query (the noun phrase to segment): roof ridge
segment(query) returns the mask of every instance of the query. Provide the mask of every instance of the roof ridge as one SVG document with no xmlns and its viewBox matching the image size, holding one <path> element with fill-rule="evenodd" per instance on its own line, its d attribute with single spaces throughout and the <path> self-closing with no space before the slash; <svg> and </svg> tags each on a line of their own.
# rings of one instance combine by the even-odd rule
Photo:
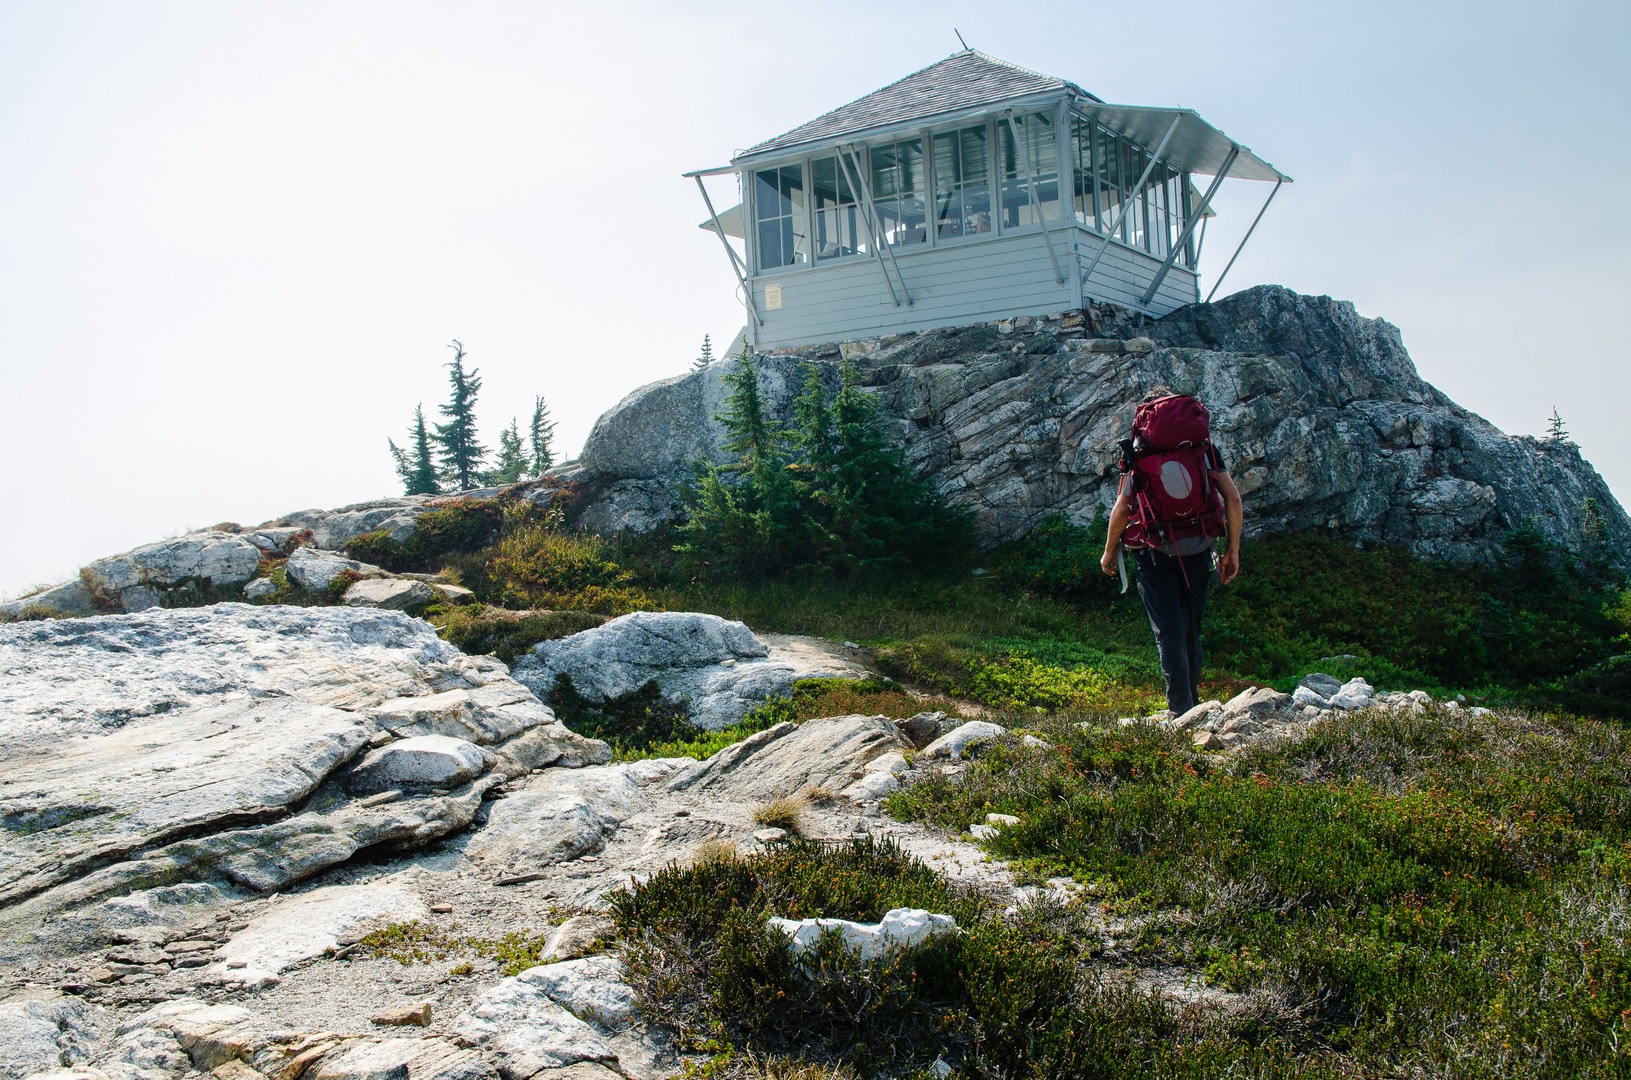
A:
<svg viewBox="0 0 1631 1080">
<path fill-rule="evenodd" d="M 1060 83 L 1084 94 L 1087 92 L 1069 80 L 997 57 L 976 49 L 970 48 L 963 51 L 974 54 L 985 60 L 1040 79 L 1049 80 Z M 1096 100 L 1096 95 L 1086 94 Z M 955 53 L 951 56 L 960 55 Z"/>
<path fill-rule="evenodd" d="M 763 140 L 756 145 L 764 145 L 777 142 L 796 131 L 815 124 L 828 117 L 841 112 L 875 95 L 883 93 L 940 65 L 966 52 L 985 56 L 972 49 L 960 50 L 900 77 L 882 87 L 866 92 L 811 119 L 800 123 L 773 137 Z"/>
</svg>

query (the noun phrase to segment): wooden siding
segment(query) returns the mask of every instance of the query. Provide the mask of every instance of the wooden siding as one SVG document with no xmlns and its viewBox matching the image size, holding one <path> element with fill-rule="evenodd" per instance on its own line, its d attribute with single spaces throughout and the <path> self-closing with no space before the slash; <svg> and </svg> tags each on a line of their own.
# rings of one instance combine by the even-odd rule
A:
<svg viewBox="0 0 1631 1080">
<path fill-rule="evenodd" d="M 1095 270 L 1085 296 L 1080 277 L 1097 252 L 1099 236 L 1076 227 L 1051 233 L 1065 283 L 1059 285 L 1041 236 L 1034 232 L 946 245 L 909 252 L 896 248 L 899 269 L 912 303 L 895 306 L 877 259 L 863 258 L 759 275 L 749 280 L 764 325 L 755 329 L 754 345 L 762 350 L 985 322 L 1020 315 L 1050 314 L 1083 307 L 1088 301 L 1103 300 L 1135 308 L 1159 268 L 1160 260 L 1114 242 Z M 1146 310 L 1156 317 L 1199 299 L 1196 275 L 1175 265 Z M 780 284 L 783 305 L 778 311 L 766 308 L 765 285 Z M 901 284 L 889 267 L 898 293 Z"/>
<path fill-rule="evenodd" d="M 959 243 L 908 253 L 896 249 L 899 268 L 912 304 L 895 307 L 876 258 L 857 259 L 808 269 L 761 274 L 749 281 L 765 325 L 756 328 L 755 344 L 759 349 L 792 346 L 990 321 L 1020 314 L 1047 314 L 1080 306 L 1069 231 L 1055 231 L 1052 237 L 1065 283 L 1058 284 L 1041 235 L 1032 233 Z M 772 312 L 765 306 L 765 284 L 781 284 L 783 308 Z"/>
<path fill-rule="evenodd" d="M 1092 279 L 1082 283 L 1083 303 L 1102 300 L 1145 311 L 1149 314 L 1158 317 L 1187 304 L 1199 302 L 1198 279 L 1195 273 L 1175 263 L 1147 308 L 1142 308 L 1140 301 L 1161 265 L 1161 260 L 1126 245 L 1112 242 L 1093 272 Z M 1079 280 L 1096 257 L 1103 241 L 1101 235 L 1078 227 L 1075 231 L 1076 276 Z"/>
</svg>

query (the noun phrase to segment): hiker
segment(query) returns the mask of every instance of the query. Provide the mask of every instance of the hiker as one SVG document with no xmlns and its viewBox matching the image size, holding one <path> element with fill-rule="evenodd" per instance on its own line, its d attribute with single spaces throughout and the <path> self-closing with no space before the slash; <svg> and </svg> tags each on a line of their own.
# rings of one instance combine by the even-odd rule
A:
<svg viewBox="0 0 1631 1080">
<path fill-rule="evenodd" d="M 1119 556 L 1123 547 L 1133 550 L 1138 590 L 1153 630 L 1166 687 L 1167 707 L 1177 716 L 1198 704 L 1198 685 L 1203 657 L 1201 630 L 1214 565 L 1221 584 L 1228 584 L 1238 575 L 1240 538 L 1243 515 L 1240 495 L 1210 437 L 1209 413 L 1195 398 L 1161 387 L 1147 394 L 1137 409 L 1131 438 L 1122 442 L 1121 485 L 1111 514 L 1101 569 L 1112 577 L 1121 569 L 1124 592 L 1127 578 Z M 1226 536 L 1226 552 L 1216 557 L 1215 540 Z"/>
</svg>

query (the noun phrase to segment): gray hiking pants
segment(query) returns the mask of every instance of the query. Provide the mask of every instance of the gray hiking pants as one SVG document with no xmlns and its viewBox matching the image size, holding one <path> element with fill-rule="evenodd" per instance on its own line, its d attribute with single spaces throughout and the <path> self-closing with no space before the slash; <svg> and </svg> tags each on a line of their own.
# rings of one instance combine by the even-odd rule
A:
<svg viewBox="0 0 1631 1080">
<path fill-rule="evenodd" d="M 1181 714 L 1197 704 L 1198 682 L 1203 661 L 1202 626 L 1212 574 L 1212 554 L 1210 550 L 1183 557 L 1168 556 L 1145 548 L 1135 553 L 1138 590 L 1153 629 L 1166 689 L 1167 707 L 1175 714 Z"/>
</svg>

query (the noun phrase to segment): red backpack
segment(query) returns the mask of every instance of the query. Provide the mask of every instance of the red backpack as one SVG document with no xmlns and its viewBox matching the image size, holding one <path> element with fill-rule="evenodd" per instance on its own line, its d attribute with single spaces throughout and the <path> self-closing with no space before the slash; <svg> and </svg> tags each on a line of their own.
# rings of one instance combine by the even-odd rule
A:
<svg viewBox="0 0 1631 1080">
<path fill-rule="evenodd" d="M 1131 497 L 1128 523 L 1121 540 L 1130 548 L 1148 547 L 1169 555 L 1186 555 L 1209 549 L 1226 530 L 1221 496 L 1211 477 L 1217 459 L 1210 440 L 1210 412 L 1191 395 L 1176 394 L 1139 405 L 1136 413 L 1131 438 L 1122 442 L 1120 468 Z"/>
</svg>

